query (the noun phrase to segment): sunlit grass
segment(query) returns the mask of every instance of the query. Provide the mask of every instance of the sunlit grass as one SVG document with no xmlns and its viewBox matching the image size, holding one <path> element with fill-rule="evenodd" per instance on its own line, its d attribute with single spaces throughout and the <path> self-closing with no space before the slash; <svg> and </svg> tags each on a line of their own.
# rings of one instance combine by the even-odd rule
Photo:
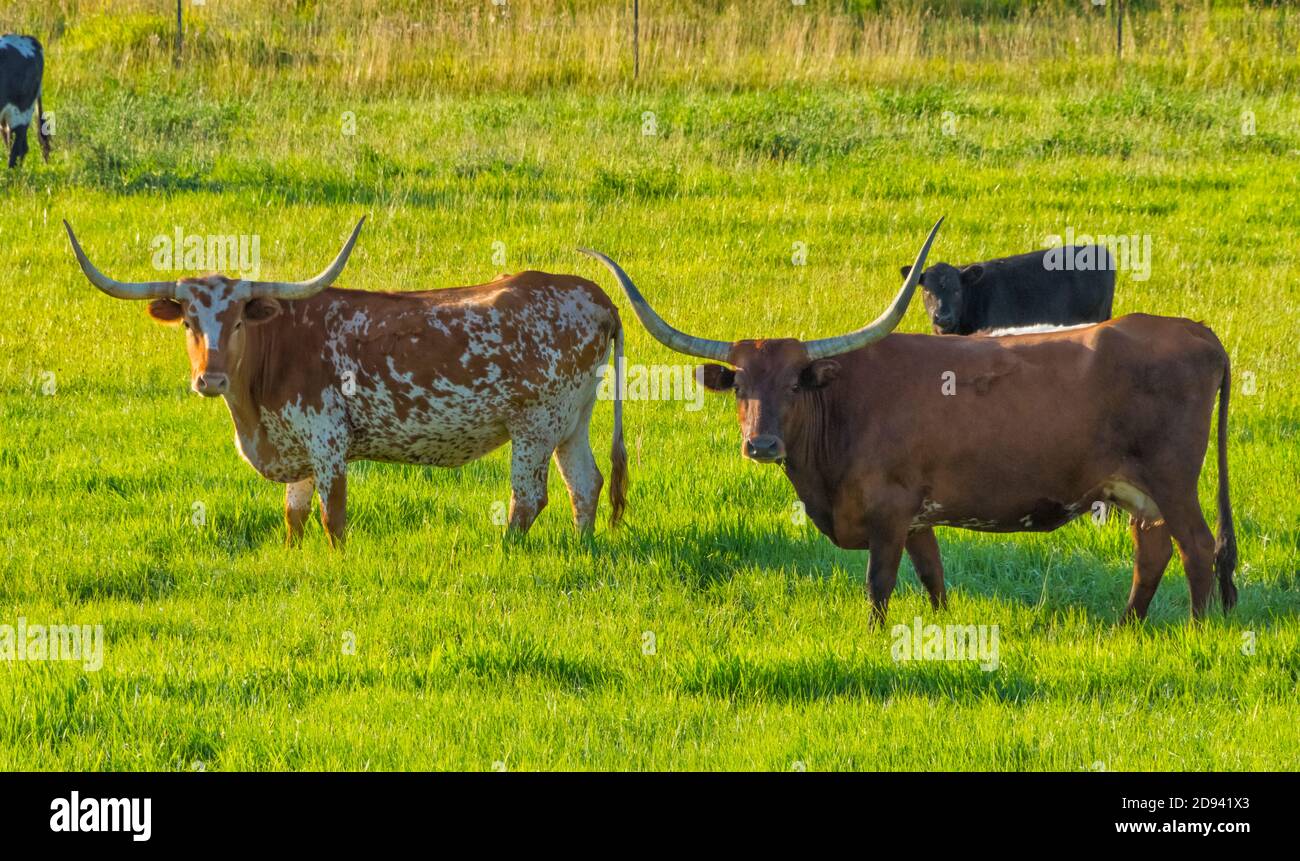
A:
<svg viewBox="0 0 1300 861">
<path fill-rule="evenodd" d="M 272 21 L 243 13 L 226 52 L 202 53 L 243 6 L 209 2 L 193 61 L 174 72 L 166 43 L 151 45 L 141 6 L 112 26 L 94 3 L 75 4 L 50 45 L 49 106 L 60 113 L 53 160 L 1 178 L 7 211 L 0 221 L 0 620 L 105 625 L 105 668 L 0 661 L 0 768 L 546 768 L 1223 769 L 1300 767 L 1296 685 L 1300 677 L 1297 332 L 1300 115 L 1293 88 L 1296 57 L 1230 41 L 1220 60 L 1135 46 L 1134 64 L 1116 77 L 1101 43 L 1069 47 L 1020 20 L 934 20 L 927 26 L 957 45 L 1021 29 L 1022 60 L 859 51 L 800 70 L 781 31 L 796 19 L 749 22 L 734 13 L 656 31 L 640 88 L 626 86 L 623 54 L 596 37 L 615 26 L 614 12 L 592 11 L 547 50 L 517 27 L 493 42 L 481 20 L 457 36 L 488 53 L 387 50 L 363 27 L 354 46 L 340 35 L 349 8 L 416 32 L 412 20 L 379 3 L 302 4 L 302 17 Z M 793 514 L 794 493 L 779 472 L 742 462 L 731 402 L 711 395 L 699 413 L 672 402 L 627 405 L 632 491 L 626 528 L 575 537 L 556 475 L 548 508 L 523 544 L 504 544 L 491 512 L 509 494 L 506 450 L 454 472 L 371 464 L 353 466 L 347 555 L 330 552 L 314 522 L 300 551 L 282 548 L 281 491 L 238 459 L 225 408 L 189 395 L 180 336 L 91 288 L 74 266 L 58 221 L 68 218 L 100 267 L 126 278 L 151 278 L 150 239 L 170 232 L 260 234 L 264 274 L 297 278 L 318 270 L 361 213 L 371 216 L 343 285 L 378 290 L 457 286 L 527 267 L 583 274 L 614 290 L 605 273 L 573 248 L 588 244 L 614 255 L 673 323 L 709 337 L 836 334 L 877 314 L 934 218 L 947 214 L 935 257 L 959 262 L 1030 249 L 1063 230 L 1153 236 L 1151 280 L 1120 274 L 1116 307 L 1204 319 L 1228 345 L 1236 375 L 1229 457 L 1241 555 L 1239 608 L 1192 628 L 1181 566 L 1172 564 L 1145 628 L 1116 628 L 1133 564 L 1125 522 L 1078 522 L 1047 536 L 940 532 L 953 608 L 935 617 L 905 563 L 891 618 L 1000 626 L 1000 668 L 988 674 L 966 663 L 894 662 L 889 630 L 872 630 L 861 586 L 866 554 L 840 551 Z M 1260 12 L 1212 26 L 1195 9 L 1136 25 L 1209 47 L 1234 27 L 1297 27 Z M 677 362 L 624 313 L 632 362 Z M 907 36 L 909 23 L 866 17 L 853 40 Z M 592 433 L 605 471 L 611 409 L 601 404 Z M 707 33 L 701 55 L 680 59 L 664 46 L 692 44 L 691 26 Z M 1203 475 L 1203 504 L 1213 514 L 1213 463 Z M 421 30 L 402 46 L 458 37 Z M 919 304 L 902 328 L 926 328 Z"/>
</svg>

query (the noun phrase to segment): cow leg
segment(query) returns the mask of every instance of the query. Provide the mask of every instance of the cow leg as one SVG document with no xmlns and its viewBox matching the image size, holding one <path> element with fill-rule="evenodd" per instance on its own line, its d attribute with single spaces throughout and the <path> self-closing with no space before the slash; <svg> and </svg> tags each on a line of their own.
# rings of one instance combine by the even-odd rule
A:
<svg viewBox="0 0 1300 861">
<path fill-rule="evenodd" d="M 331 547 L 342 549 L 345 542 L 347 521 L 346 506 L 347 476 L 345 463 L 332 465 L 326 468 L 317 468 L 315 482 L 321 504 L 321 521 Z"/>
<path fill-rule="evenodd" d="M 1194 619 L 1200 619 L 1204 614 L 1211 595 L 1214 579 L 1213 564 L 1215 543 L 1213 534 L 1205 521 L 1197 500 L 1194 496 L 1191 501 L 1172 510 L 1164 508 L 1169 531 L 1177 545 L 1186 575 L 1191 596 L 1191 614 Z"/>
<path fill-rule="evenodd" d="M 11 169 L 16 167 L 23 159 L 28 151 L 27 138 L 27 133 L 28 127 L 24 125 L 11 129 L 12 143 L 10 151 L 9 166 Z"/>
<path fill-rule="evenodd" d="M 540 442 L 531 436 L 515 436 L 512 441 L 511 478 L 512 491 L 508 519 L 508 531 L 518 534 L 526 533 L 547 502 L 547 483 L 550 457 L 553 449 L 553 445 Z"/>
<path fill-rule="evenodd" d="M 555 460 L 569 493 L 575 525 L 580 532 L 588 533 L 594 530 L 599 498 L 603 483 L 603 478 L 596 464 L 589 441 L 589 422 L 592 405 L 588 405 L 574 432 L 555 449 Z"/>
<path fill-rule="evenodd" d="M 946 594 L 942 562 L 938 545 L 933 529 L 926 528 L 908 535 L 905 544 L 905 548 L 919 579 L 927 591 L 933 608 L 937 610 L 946 609 Z"/>
<path fill-rule="evenodd" d="M 1122 623 L 1145 619 L 1150 604 L 1173 552 L 1173 547 L 1169 529 L 1163 522 L 1156 525 L 1146 525 L 1138 518 L 1130 517 L 1130 529 L 1135 549 L 1135 561 L 1132 587 L 1128 604 L 1121 618 Z"/>
<path fill-rule="evenodd" d="M 286 545 L 291 547 L 299 544 L 302 538 L 306 521 L 309 516 L 316 482 L 312 477 L 300 481 L 289 483 L 286 488 L 285 507 Z"/>
<path fill-rule="evenodd" d="M 905 540 L 891 535 L 887 537 L 873 536 L 870 541 L 869 560 L 867 574 L 867 589 L 873 612 L 873 622 L 877 625 L 883 625 L 886 619 L 889 601 L 896 584 L 898 568 L 901 561 Z"/>
</svg>

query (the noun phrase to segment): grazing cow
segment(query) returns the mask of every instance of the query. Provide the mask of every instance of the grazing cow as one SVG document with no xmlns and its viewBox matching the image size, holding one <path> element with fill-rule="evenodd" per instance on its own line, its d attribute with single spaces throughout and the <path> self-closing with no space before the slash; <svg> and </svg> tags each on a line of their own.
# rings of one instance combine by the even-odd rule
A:
<svg viewBox="0 0 1300 861">
<path fill-rule="evenodd" d="M 602 481 L 587 437 L 602 367 L 612 348 L 621 365 L 623 335 L 616 308 L 597 285 L 578 277 L 526 272 L 478 286 L 415 292 L 365 292 L 332 288 L 356 242 L 364 217 L 332 264 L 312 280 L 296 283 L 237 280 L 218 275 L 161 282 L 125 283 L 108 278 L 91 264 L 65 221 L 76 259 L 93 285 L 116 298 L 150 300 L 149 313 L 158 322 L 185 326 L 193 390 L 206 397 L 223 396 L 234 420 L 236 445 L 243 458 L 267 479 L 287 484 L 285 514 L 289 544 L 300 539 L 315 492 L 321 500 L 321 520 L 332 545 L 343 542 L 346 525 L 346 472 L 349 461 L 364 460 L 456 467 L 483 456 L 512 441 L 510 530 L 524 533 L 547 502 L 548 463 L 553 453 L 568 490 L 578 528 L 593 529 Z M 622 430 L 622 391 L 615 398 L 610 495 L 612 525 L 617 525 L 625 508 L 626 460 Z"/>
<path fill-rule="evenodd" d="M 9 151 L 9 167 L 14 168 L 22 161 L 28 151 L 27 134 L 34 112 L 37 120 L 37 135 L 46 163 L 49 156 L 49 140 L 45 128 L 41 96 L 43 67 L 43 48 L 33 36 L 6 34 L 0 38 L 0 132 Z"/>
<path fill-rule="evenodd" d="M 1052 253 L 1061 254 L 1062 249 L 1049 249 L 957 267 L 941 262 L 923 272 L 920 282 L 926 311 L 932 322 L 934 334 L 967 335 L 983 331 L 1043 324 L 1060 325 L 1103 322 L 1111 317 L 1115 281 L 1114 260 L 1107 247 L 1099 246 L 1067 247 L 1063 250 L 1068 259 L 1092 263 L 1092 268 L 1063 270 L 1048 268 L 1047 256 Z M 900 273 L 906 279 L 912 267 L 903 266 Z"/>
<path fill-rule="evenodd" d="M 1193 616 L 1204 614 L 1216 572 L 1225 610 L 1234 606 L 1236 553 L 1227 476 L 1229 356 L 1207 327 L 1184 319 L 1133 315 L 1085 328 L 1043 334 L 975 338 L 892 333 L 908 306 L 939 224 L 935 225 L 892 306 L 874 322 L 848 335 L 809 341 L 790 339 L 713 341 L 678 332 L 659 317 L 618 265 L 599 252 L 587 252 L 606 265 L 621 284 L 642 323 L 658 341 L 678 352 L 719 362 L 700 369 L 705 387 L 736 392 L 743 456 L 762 463 L 780 463 L 815 525 L 839 547 L 870 550 L 867 584 L 876 619 L 883 622 L 902 553 L 906 550 L 936 609 L 946 604 L 942 565 L 933 527 L 942 525 L 987 532 L 1051 531 L 1102 501 L 1128 510 L 1137 560 L 1125 618 L 1143 618 L 1177 542 L 1188 577 Z M 1218 393 L 1218 547 L 1198 505 L 1197 485 Z"/>
</svg>

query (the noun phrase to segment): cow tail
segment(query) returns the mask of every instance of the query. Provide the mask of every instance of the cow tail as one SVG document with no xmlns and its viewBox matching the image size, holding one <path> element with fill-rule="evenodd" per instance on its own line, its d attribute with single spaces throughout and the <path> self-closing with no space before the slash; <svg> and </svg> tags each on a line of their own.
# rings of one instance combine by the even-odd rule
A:
<svg viewBox="0 0 1300 861">
<path fill-rule="evenodd" d="M 626 505 L 626 497 L 628 481 L 627 460 L 623 429 L 623 405 L 625 389 L 624 344 L 624 330 L 616 315 L 615 319 L 614 348 L 613 352 L 615 389 L 614 406 L 614 425 L 611 446 L 611 478 L 608 492 L 611 506 L 610 526 L 615 529 L 621 522 Z"/>
<path fill-rule="evenodd" d="M 1217 536 L 1214 564 L 1224 611 L 1232 610 L 1237 601 L 1237 590 L 1233 580 L 1233 574 L 1237 564 L 1237 548 L 1229 492 L 1228 467 L 1228 417 L 1231 374 L 1230 363 L 1225 357 L 1224 371 L 1219 391 L 1219 405 L 1217 434 L 1218 456 L 1218 505 Z"/>
</svg>

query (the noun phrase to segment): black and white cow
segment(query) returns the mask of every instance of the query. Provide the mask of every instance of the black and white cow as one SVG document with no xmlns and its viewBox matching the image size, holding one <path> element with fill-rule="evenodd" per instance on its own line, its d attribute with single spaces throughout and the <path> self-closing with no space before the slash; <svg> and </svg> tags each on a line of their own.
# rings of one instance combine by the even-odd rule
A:
<svg viewBox="0 0 1300 861">
<path fill-rule="evenodd" d="M 1043 325 L 1063 326 L 1104 321 L 1111 318 L 1115 279 L 1115 259 L 1104 245 L 1047 249 L 958 267 L 942 262 L 925 269 L 921 279 L 925 306 L 935 333 L 965 335 L 999 329 Z M 1063 257 L 1089 264 L 1065 269 L 1053 266 L 1052 260 Z M 906 278 L 912 267 L 903 266 L 901 271 Z"/>
<path fill-rule="evenodd" d="M 41 98 L 41 89 L 43 70 L 43 50 L 38 40 L 31 36 L 7 34 L 0 37 L 0 132 L 9 151 L 9 168 L 15 168 L 28 152 L 27 134 L 35 113 L 37 133 L 44 159 L 48 162 L 49 142 L 45 127 Z"/>
</svg>

